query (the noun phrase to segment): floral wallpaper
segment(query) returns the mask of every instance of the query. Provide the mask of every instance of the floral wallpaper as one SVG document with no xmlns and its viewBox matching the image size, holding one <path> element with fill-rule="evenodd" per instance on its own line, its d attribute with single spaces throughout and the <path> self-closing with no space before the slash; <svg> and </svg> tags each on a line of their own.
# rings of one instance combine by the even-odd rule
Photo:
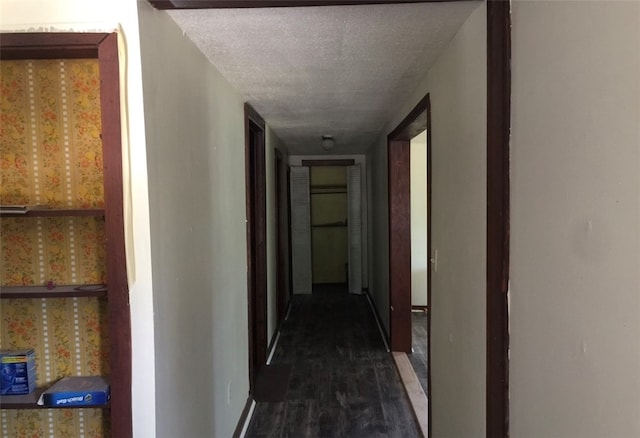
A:
<svg viewBox="0 0 640 438">
<path fill-rule="evenodd" d="M 81 60 L 45 60 L 3 61 L 0 66 L 0 203 L 44 205 L 61 208 L 102 208 L 104 199 L 98 64 L 97 59 Z M 52 299 L 0 299 L 0 349 L 35 348 L 38 386 L 45 386 L 66 375 L 109 375 L 106 301 L 98 298 L 56 298 Z M 58 284 L 85 284 L 106 283 L 104 218 L 100 217 L 5 218 L 0 219 L 0 286 L 41 285 L 51 281 Z M 108 437 L 108 416 L 100 409 L 44 409 L 40 410 L 0 410 L 0 437 Z"/>
</svg>

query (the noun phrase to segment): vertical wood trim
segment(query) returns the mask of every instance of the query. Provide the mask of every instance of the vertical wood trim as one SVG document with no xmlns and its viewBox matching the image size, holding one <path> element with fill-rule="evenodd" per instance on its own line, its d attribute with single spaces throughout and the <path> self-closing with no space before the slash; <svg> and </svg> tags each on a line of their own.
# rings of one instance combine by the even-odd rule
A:
<svg viewBox="0 0 640 438">
<path fill-rule="evenodd" d="M 257 356 L 259 369 L 266 365 L 268 341 L 267 336 L 267 251 L 266 208 L 266 167 L 265 134 L 264 126 L 255 125 L 256 131 L 255 171 L 256 193 L 256 216 L 255 220 L 256 236 L 256 288 L 256 328 L 258 344 L 257 349 Z"/>
<path fill-rule="evenodd" d="M 251 166 L 252 160 L 250 134 L 250 107 L 246 103 L 244 108 L 245 114 L 244 125 L 245 137 L 245 189 L 246 197 L 245 201 L 246 211 L 245 215 L 246 223 L 247 279 L 247 307 L 248 317 L 247 321 L 248 327 L 249 390 L 252 395 L 255 381 L 255 345 L 253 324 L 254 318 L 254 308 L 253 304 L 254 298 L 254 282 L 253 273 L 255 268 L 252 256 L 253 252 L 252 244 L 253 240 L 252 219 L 254 207 L 252 200 L 252 178 L 251 180 L 252 171 Z"/>
<path fill-rule="evenodd" d="M 284 182 L 283 158 L 282 154 L 278 149 L 274 149 L 275 159 L 275 190 L 276 232 L 275 240 L 276 244 L 276 304 L 277 324 L 280 325 L 284 319 L 286 313 L 288 302 L 288 296 L 285 275 L 286 258 L 285 253 L 285 246 L 287 245 L 286 230 L 287 225 L 284 219 L 286 213 L 283 207 L 287 204 L 282 201 L 287 197 Z"/>
<path fill-rule="evenodd" d="M 245 104 L 245 172 L 246 194 L 247 246 L 247 283 L 249 346 L 249 381 L 251 394 L 255 387 L 256 379 L 262 366 L 266 365 L 267 331 L 266 323 L 267 319 L 266 294 L 266 176 L 265 143 L 265 121 L 249 104 Z"/>
<path fill-rule="evenodd" d="M 509 437 L 509 401 L 508 394 L 509 364 L 508 359 L 509 339 L 508 304 L 509 270 L 509 230 L 510 226 L 509 181 L 509 150 L 511 82 L 510 61 L 511 44 L 510 39 L 510 1 L 488 0 L 487 5 L 487 79 L 487 248 L 487 350 L 486 435 L 490 437 Z"/>
<path fill-rule="evenodd" d="M 390 304 L 389 313 L 391 345 L 391 350 L 411 353 L 411 270 L 410 195 L 410 140 L 391 140 L 388 144 L 389 245 L 389 276 Z"/>
<path fill-rule="evenodd" d="M 129 291 L 127 282 L 123 202 L 123 185 L 119 82 L 117 35 L 113 32 L 103 40 L 98 49 L 100 76 L 100 88 L 104 169 L 105 199 L 105 219 L 107 255 L 108 301 L 111 379 L 111 432 L 113 436 L 124 437 L 132 437 L 132 413 L 131 390 L 132 377 L 131 358 L 131 337 Z"/>
<path fill-rule="evenodd" d="M 427 351 L 427 398 L 429 402 L 427 406 L 428 424 L 427 422 L 428 433 L 427 438 L 432 438 L 432 405 L 431 400 L 432 378 L 432 366 L 431 357 L 432 343 L 431 339 L 432 327 L 431 308 L 432 302 L 431 298 L 432 294 L 432 265 L 430 261 L 432 254 L 432 136 L 431 113 L 430 94 L 425 97 L 426 110 L 427 150 L 426 164 L 427 174 L 427 255 L 428 259 L 427 264 L 427 339 L 428 346 Z"/>
</svg>

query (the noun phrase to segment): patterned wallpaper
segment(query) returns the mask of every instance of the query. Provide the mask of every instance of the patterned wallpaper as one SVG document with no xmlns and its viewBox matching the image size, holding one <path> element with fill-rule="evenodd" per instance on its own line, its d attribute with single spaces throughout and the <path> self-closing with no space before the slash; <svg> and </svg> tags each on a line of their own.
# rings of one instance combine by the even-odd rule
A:
<svg viewBox="0 0 640 438">
<path fill-rule="evenodd" d="M 3 61 L 0 65 L 0 204 L 40 204 L 52 207 L 100 208 L 104 205 L 98 61 L 90 60 Z M 37 376 L 39 386 L 51 383 L 66 375 L 109 375 L 106 301 L 96 298 L 57 298 L 53 299 L 0 299 L 0 349 L 32 348 L 36 350 Z M 106 282 L 104 221 L 102 217 L 19 218 L 0 219 L 0 286 L 17 285 L 42 285 L 51 280 L 58 284 L 90 284 Z M 0 437 L 100 437 L 108 435 L 108 416 L 100 409 L 50 409 L 46 410 L 0 410 Z"/>
</svg>

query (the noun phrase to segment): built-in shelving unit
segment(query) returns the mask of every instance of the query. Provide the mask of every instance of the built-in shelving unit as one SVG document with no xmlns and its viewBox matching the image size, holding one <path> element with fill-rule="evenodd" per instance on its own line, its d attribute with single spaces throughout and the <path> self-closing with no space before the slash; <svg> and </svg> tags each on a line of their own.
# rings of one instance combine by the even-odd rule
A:
<svg viewBox="0 0 640 438">
<path fill-rule="evenodd" d="M 0 208 L 0 218 L 9 218 L 21 227 L 28 228 L 28 222 L 18 218 L 94 217 L 100 232 L 89 234 L 93 237 L 104 239 L 104 263 L 106 274 L 104 284 L 44 285 L 0 287 L 0 299 L 21 298 L 63 298 L 96 297 L 100 300 L 99 306 L 104 310 L 108 346 L 110 402 L 102 406 L 74 406 L 73 409 L 104 408 L 104 420 L 110 424 L 104 429 L 109 436 L 121 438 L 132 438 L 132 410 L 131 389 L 132 385 L 130 312 L 126 265 L 123 206 L 120 95 L 117 34 L 100 33 L 3 33 L 0 39 L 0 60 L 67 59 L 97 58 L 100 80 L 94 83 L 99 88 L 100 104 L 100 139 L 102 146 L 104 201 L 105 208 L 51 208 L 47 206 L 31 205 L 22 207 L 5 205 L 4 209 Z M 0 396 L 0 409 L 50 409 L 52 406 L 39 406 L 36 401 L 47 388 L 47 384 L 28 395 Z M 17 304 L 6 300 L 3 304 L 8 307 Z M 37 222 L 61 222 L 55 220 Z M 71 279 L 60 280 L 68 283 Z M 45 242 L 48 236 L 43 234 Z M 63 222 L 76 223 L 71 220 Z M 86 279 L 78 281 L 95 281 Z"/>
<path fill-rule="evenodd" d="M 90 297 L 107 297 L 107 289 L 106 285 L 98 284 L 96 285 L 57 285 L 51 288 L 46 286 L 4 286 L 0 287 L 0 299 L 17 298 L 55 298 Z"/>
</svg>

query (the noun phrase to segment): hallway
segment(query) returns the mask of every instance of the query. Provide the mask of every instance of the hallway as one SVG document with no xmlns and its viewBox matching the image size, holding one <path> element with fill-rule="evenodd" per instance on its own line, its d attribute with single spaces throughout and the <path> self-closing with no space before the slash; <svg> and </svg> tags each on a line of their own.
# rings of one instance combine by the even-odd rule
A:
<svg viewBox="0 0 640 438">
<path fill-rule="evenodd" d="M 419 431 L 391 356 L 386 350 L 366 297 L 348 294 L 345 287 L 315 287 L 312 295 L 294 295 L 289 316 L 283 325 L 272 364 L 292 364 L 291 376 L 285 401 L 276 403 L 257 403 L 246 437 L 350 437 L 420 437 Z"/>
</svg>

